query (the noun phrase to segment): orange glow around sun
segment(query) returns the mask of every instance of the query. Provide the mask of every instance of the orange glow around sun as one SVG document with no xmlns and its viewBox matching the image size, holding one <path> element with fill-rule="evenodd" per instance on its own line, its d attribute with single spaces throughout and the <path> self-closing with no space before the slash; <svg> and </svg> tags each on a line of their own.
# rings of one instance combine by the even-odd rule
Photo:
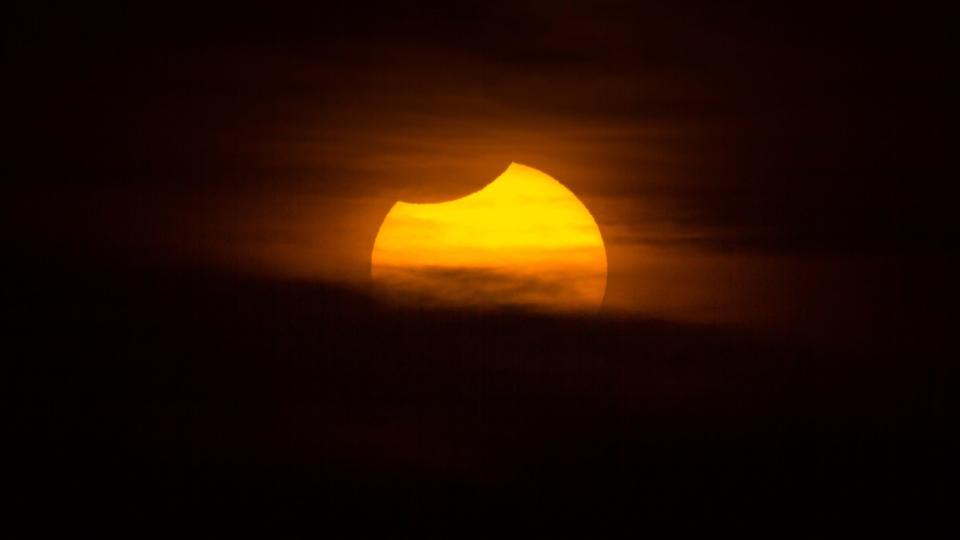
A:
<svg viewBox="0 0 960 540">
<path fill-rule="evenodd" d="M 375 241 L 371 257 L 371 272 L 376 287 L 401 299 L 451 305 L 494 306 L 517 306 L 552 311 L 594 310 L 601 306 L 606 286 L 607 264 L 605 248 L 598 226 L 587 209 L 574 194 L 553 178 L 533 168 L 514 163 L 494 181 L 479 191 L 456 200 L 434 204 L 396 203 L 385 217 Z"/>
</svg>

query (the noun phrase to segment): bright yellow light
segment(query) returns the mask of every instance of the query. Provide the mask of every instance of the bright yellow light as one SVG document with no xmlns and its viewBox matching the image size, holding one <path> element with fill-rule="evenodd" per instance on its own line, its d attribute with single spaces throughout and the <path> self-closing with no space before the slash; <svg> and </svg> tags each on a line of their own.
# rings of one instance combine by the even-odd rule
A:
<svg viewBox="0 0 960 540">
<path fill-rule="evenodd" d="M 479 191 L 459 199 L 439 204 L 416 204 L 397 202 L 384 219 L 375 242 L 371 258 L 372 276 L 378 287 L 407 299 L 457 305 L 511 305 L 558 311 L 597 309 L 602 303 L 606 284 L 607 262 L 603 241 L 593 217 L 573 193 L 551 177 L 535 169 L 514 163 L 494 181 Z"/>
</svg>

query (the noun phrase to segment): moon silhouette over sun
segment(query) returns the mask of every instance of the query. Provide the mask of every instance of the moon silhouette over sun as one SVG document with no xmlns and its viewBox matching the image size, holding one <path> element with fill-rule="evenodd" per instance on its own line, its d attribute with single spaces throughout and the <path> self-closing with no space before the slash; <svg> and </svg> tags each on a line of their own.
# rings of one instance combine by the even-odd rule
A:
<svg viewBox="0 0 960 540">
<path fill-rule="evenodd" d="M 444 305 L 473 306 L 514 306 L 550 311 L 597 310 L 603 302 L 607 276 L 607 262 L 604 244 L 599 228 L 589 211 L 573 193 L 552 177 L 534 168 L 513 163 L 499 177 L 479 191 L 455 200 L 433 204 L 395 203 L 384 219 L 375 241 L 371 256 L 371 274 L 377 290 L 406 301 Z"/>
</svg>

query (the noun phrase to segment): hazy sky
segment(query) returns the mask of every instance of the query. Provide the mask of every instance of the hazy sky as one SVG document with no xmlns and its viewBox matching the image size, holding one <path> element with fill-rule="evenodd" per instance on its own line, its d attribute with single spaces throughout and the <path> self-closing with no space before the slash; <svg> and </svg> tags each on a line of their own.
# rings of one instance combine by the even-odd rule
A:
<svg viewBox="0 0 960 540">
<path fill-rule="evenodd" d="M 746 3 L 734 7 L 706 2 L 663 7 L 632 3 L 478 2 L 443 7 L 357 4 L 333 9 L 317 4 L 267 11 L 169 6 L 156 9 L 39 8 L 23 2 L 5 17 L 11 177 L 3 195 L 12 249 L 66 264 L 182 264 L 360 284 L 368 278 L 370 250 L 380 221 L 395 200 L 436 201 L 459 197 L 483 187 L 513 161 L 537 167 L 561 181 L 581 198 L 599 222 L 609 253 L 608 308 L 685 319 L 801 327 L 867 324 L 880 305 L 895 305 L 909 262 L 943 253 L 949 201 L 939 193 L 946 183 L 947 66 L 947 18 L 919 8 L 908 14 L 871 4 L 844 8 L 808 3 L 793 9 Z"/>
</svg>

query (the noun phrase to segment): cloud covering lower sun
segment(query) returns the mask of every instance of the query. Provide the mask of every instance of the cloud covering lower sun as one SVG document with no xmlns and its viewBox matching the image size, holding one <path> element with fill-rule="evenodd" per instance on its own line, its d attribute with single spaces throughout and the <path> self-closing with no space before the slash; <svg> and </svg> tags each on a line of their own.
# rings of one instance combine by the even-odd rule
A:
<svg viewBox="0 0 960 540">
<path fill-rule="evenodd" d="M 592 310 L 600 308 L 606 287 L 607 267 L 606 253 L 599 229 L 591 214 L 573 193 L 553 178 L 533 168 L 513 163 L 495 180 L 479 191 L 459 199 L 438 204 L 416 204 L 397 202 L 386 216 L 377 235 L 371 257 L 371 274 L 378 288 L 402 299 L 442 304 L 487 306 L 510 305 L 553 311 Z"/>
</svg>

